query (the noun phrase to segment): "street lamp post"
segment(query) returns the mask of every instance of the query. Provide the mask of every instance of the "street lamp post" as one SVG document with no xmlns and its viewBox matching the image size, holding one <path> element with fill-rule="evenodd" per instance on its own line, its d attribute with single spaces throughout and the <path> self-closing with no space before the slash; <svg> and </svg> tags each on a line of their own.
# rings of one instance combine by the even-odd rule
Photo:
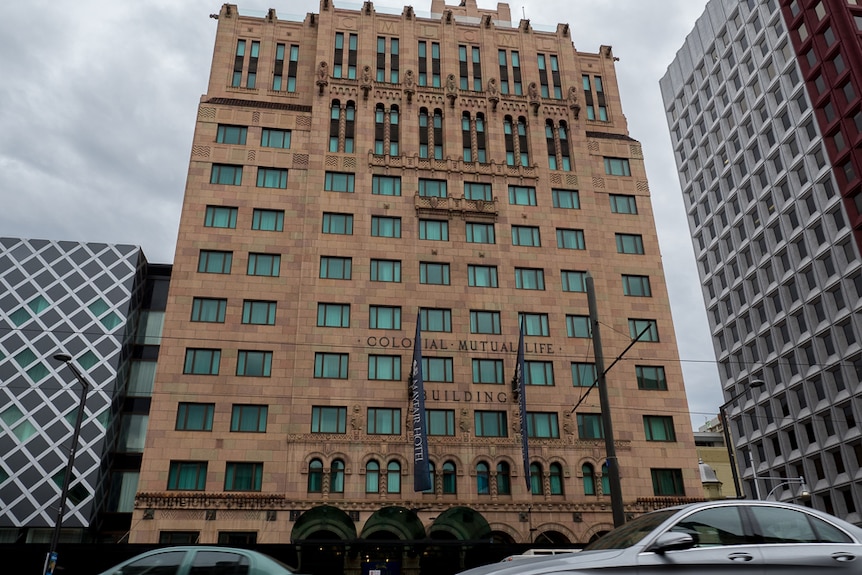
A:
<svg viewBox="0 0 862 575">
<path fill-rule="evenodd" d="M 69 451 L 67 466 L 63 480 L 57 515 L 49 551 L 46 557 L 44 575 L 53 575 L 58 556 L 57 551 L 61 528 L 65 512 L 65 507 L 69 489 L 73 474 L 78 441 L 84 413 L 87 393 L 90 385 L 74 364 L 70 355 L 59 353 L 52 356 L 56 360 L 63 363 L 69 367 L 82 387 L 77 415 Z"/>
<path fill-rule="evenodd" d="M 731 443 L 731 435 L 729 429 L 729 423 L 726 413 L 726 408 L 747 392 L 751 388 L 757 388 L 763 386 L 764 382 L 760 380 L 753 380 L 741 391 L 733 396 L 719 407 L 719 411 L 724 437 L 732 474 L 736 497 L 738 499 L 742 498 L 739 476 L 734 449 Z"/>
<path fill-rule="evenodd" d="M 789 478 L 778 476 L 754 476 L 755 486 L 758 479 L 768 480 L 778 480 L 782 481 L 769 491 L 764 500 L 768 500 L 773 494 L 781 488 L 787 485 L 798 484 L 801 486 L 800 498 L 804 500 L 810 496 L 808 489 L 803 476 L 796 478 Z M 757 498 L 760 499 L 759 488 L 757 490 Z"/>
</svg>

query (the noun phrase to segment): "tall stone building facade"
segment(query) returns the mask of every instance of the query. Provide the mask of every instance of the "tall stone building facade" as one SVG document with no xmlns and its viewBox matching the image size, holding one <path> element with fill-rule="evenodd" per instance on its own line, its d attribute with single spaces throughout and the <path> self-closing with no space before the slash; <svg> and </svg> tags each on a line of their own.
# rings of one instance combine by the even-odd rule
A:
<svg viewBox="0 0 862 575">
<path fill-rule="evenodd" d="M 380 11 L 368 1 L 357 12 L 323 0 L 318 13 L 282 21 L 276 12 L 251 16 L 229 3 L 220 9 L 209 87 L 199 106 L 169 298 L 160 357 L 131 536 L 131 542 L 285 542 L 372 539 L 585 543 L 612 527 L 601 416 L 588 311 L 585 275 L 593 275 L 607 366 L 642 332 L 641 340 L 606 374 L 626 514 L 634 514 L 662 505 L 703 496 L 641 147 L 627 132 L 609 45 L 593 53 L 575 51 L 567 24 L 545 29 L 524 20 L 512 22 L 508 5 L 482 11 L 470 0 L 455 7 L 433 0 L 430 13 Z M 417 319 L 422 329 L 422 357 L 433 488 L 413 492 L 413 441 L 407 382 Z M 511 390 L 521 322 L 525 328 L 525 370 L 531 477 L 528 489 L 519 436 L 519 409 Z"/>
</svg>

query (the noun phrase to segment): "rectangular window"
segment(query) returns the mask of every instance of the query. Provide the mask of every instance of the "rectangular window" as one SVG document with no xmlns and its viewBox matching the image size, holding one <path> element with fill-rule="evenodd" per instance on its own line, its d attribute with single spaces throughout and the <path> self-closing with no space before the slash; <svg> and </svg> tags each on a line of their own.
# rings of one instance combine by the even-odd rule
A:
<svg viewBox="0 0 862 575">
<path fill-rule="evenodd" d="M 501 334 L 500 312 L 496 311 L 486 311 L 470 310 L 470 325 L 471 333 L 478 334 Z"/>
<path fill-rule="evenodd" d="M 549 323 L 548 314 L 544 313 L 519 313 L 518 323 L 523 326 L 525 335 L 530 336 L 549 336 Z"/>
<path fill-rule="evenodd" d="M 243 307 L 242 323 L 256 325 L 275 325 L 277 303 L 273 301 L 244 300 Z"/>
<path fill-rule="evenodd" d="M 583 271 L 575 271 L 561 270 L 562 286 L 562 291 L 567 292 L 586 292 L 586 278 L 587 272 Z"/>
<path fill-rule="evenodd" d="M 271 373 L 272 357 L 272 352 L 266 351 L 255 351 L 242 350 L 238 352 L 236 376 L 259 377 L 270 377 Z"/>
<path fill-rule="evenodd" d="M 352 173 L 326 172 L 325 177 L 325 191 L 329 191 L 351 193 L 354 191 L 355 175 Z"/>
<path fill-rule="evenodd" d="M 618 253 L 625 254 L 637 254 L 641 255 L 645 254 L 644 249 L 642 236 L 638 234 L 630 234 L 616 233 L 615 235 L 617 248 Z"/>
<path fill-rule="evenodd" d="M 469 243 L 495 244 L 495 231 L 494 224 L 478 223 L 471 223 L 469 221 L 466 225 L 466 241 Z"/>
<path fill-rule="evenodd" d="M 624 158 L 619 158 L 605 157 L 604 160 L 605 172 L 607 175 L 624 176 L 631 176 L 629 160 Z"/>
<path fill-rule="evenodd" d="M 426 427 L 428 436 L 455 436 L 454 423 L 455 410 L 442 410 L 428 409 L 426 412 Z"/>
<path fill-rule="evenodd" d="M 575 229 L 566 229 L 556 228 L 556 235 L 558 248 L 568 249 L 585 250 L 585 240 L 583 230 Z"/>
<path fill-rule="evenodd" d="M 233 462 L 228 462 L 226 466 L 224 491 L 242 491 L 257 492 L 261 491 L 263 463 Z"/>
<path fill-rule="evenodd" d="M 449 236 L 448 221 L 434 220 L 419 220 L 419 239 L 425 240 L 442 241 L 449 241 Z"/>
<path fill-rule="evenodd" d="M 207 462 L 203 461 L 170 461 L 167 490 L 172 490 L 195 491 L 202 491 L 205 489 L 207 469 Z"/>
<path fill-rule="evenodd" d="M 434 285 L 450 285 L 450 269 L 449 264 L 445 264 L 428 262 L 420 262 L 420 283 Z"/>
<path fill-rule="evenodd" d="M 638 214 L 635 196 L 629 195 L 611 194 L 609 194 L 611 213 L 630 214 Z"/>
<path fill-rule="evenodd" d="M 350 327 L 350 304 L 326 303 L 318 303 L 317 327 L 334 327 L 345 328 Z"/>
<path fill-rule="evenodd" d="M 669 416 L 656 416 L 644 415 L 643 418 L 646 440 L 648 441 L 671 442 L 675 442 L 676 438 L 673 421 L 673 417 Z"/>
<path fill-rule="evenodd" d="M 577 417 L 578 435 L 580 439 L 600 439 L 604 438 L 602 418 L 600 414 L 584 414 L 578 413 Z"/>
<path fill-rule="evenodd" d="M 633 339 L 638 339 L 643 342 L 658 342 L 659 338 L 656 321 L 651 319 L 630 319 L 628 321 L 630 333 L 630 337 Z"/>
<path fill-rule="evenodd" d="M 218 323 L 224 323 L 225 319 L 226 303 L 227 299 L 205 298 L 200 298 L 194 297 L 190 321 L 195 322 Z"/>
<path fill-rule="evenodd" d="M 341 213 L 324 213 L 322 223 L 322 233 L 326 234 L 345 235 L 353 235 L 353 215 Z"/>
<path fill-rule="evenodd" d="M 441 180 L 419 179 L 419 185 L 418 189 L 420 197 L 439 197 L 443 198 L 447 197 L 447 183 L 445 180 Z"/>
<path fill-rule="evenodd" d="M 247 268 L 247 275 L 252 276 L 256 276 L 279 277 L 280 255 L 270 254 L 262 254 L 250 253 Z"/>
<path fill-rule="evenodd" d="M 207 227 L 235 229 L 238 210 L 236 207 L 208 206 L 206 207 L 204 227 Z"/>
<path fill-rule="evenodd" d="M 509 204 L 514 205 L 522 205 L 535 206 L 537 205 L 536 196 L 536 192 L 534 187 L 519 186 L 509 186 Z"/>
<path fill-rule="evenodd" d="M 579 196 L 578 191 L 572 190 L 556 189 L 552 189 L 552 199 L 554 208 L 573 209 L 580 209 Z"/>
<path fill-rule="evenodd" d="M 288 174 L 288 170 L 286 169 L 269 168 L 259 167 L 257 173 L 257 187 L 263 188 L 287 189 Z"/>
<path fill-rule="evenodd" d="M 651 297 L 651 290 L 649 276 L 623 275 L 622 278 L 624 295 L 638 297 Z"/>
<path fill-rule="evenodd" d="M 340 279 L 347 280 L 351 279 L 352 271 L 352 259 L 348 258 L 325 256 L 321 256 L 320 273 L 319 277 L 323 279 Z"/>
<path fill-rule="evenodd" d="M 453 358 L 423 357 L 422 362 L 423 379 L 427 382 L 441 382 L 448 383 L 453 382 Z"/>
<path fill-rule="evenodd" d="M 264 405 L 240 405 L 236 404 L 232 406 L 231 426 L 230 430 L 233 432 L 251 432 L 262 433 L 266 431 L 267 421 L 268 406 Z"/>
<path fill-rule="evenodd" d="M 218 375 L 219 371 L 220 353 L 220 349 L 212 349 L 190 348 L 186 350 L 183 374 Z"/>
<path fill-rule="evenodd" d="M 636 366 L 636 373 L 638 388 L 644 390 L 667 390 L 667 382 L 664 368 L 660 366 Z"/>
<path fill-rule="evenodd" d="M 548 361 L 525 361 L 524 373 L 524 380 L 526 385 L 548 386 L 555 386 L 554 380 L 553 363 Z"/>
<path fill-rule="evenodd" d="M 314 378 L 347 379 L 348 375 L 348 362 L 349 354 L 335 353 L 315 352 L 315 365 Z"/>
<path fill-rule="evenodd" d="M 592 387 L 597 380 L 597 373 L 595 364 L 587 362 L 572 362 L 571 365 L 573 387 Z"/>
<path fill-rule="evenodd" d="M 217 131 L 217 143 L 245 145 L 247 136 L 247 127 L 243 126 L 225 125 L 219 123 Z"/>
<path fill-rule="evenodd" d="M 253 214 L 252 229 L 263 231 L 283 231 L 284 214 L 284 210 L 254 209 Z"/>
<path fill-rule="evenodd" d="M 464 182 L 464 199 L 471 200 L 493 201 L 492 190 L 492 185 L 488 183 L 474 182 Z"/>
<path fill-rule="evenodd" d="M 394 356 L 368 355 L 368 379 L 371 380 L 397 381 L 401 379 L 401 356 Z"/>
<path fill-rule="evenodd" d="M 214 404 L 210 403 L 192 403 L 182 402 L 178 404 L 176 423 L 175 429 L 179 431 L 211 431 L 213 422 Z"/>
<path fill-rule="evenodd" d="M 451 309 L 420 308 L 420 322 L 422 331 L 435 332 L 452 332 L 451 321 Z"/>
<path fill-rule="evenodd" d="M 474 414 L 475 437 L 508 437 L 507 415 L 505 411 L 486 411 L 476 410 Z"/>
<path fill-rule="evenodd" d="M 400 177 L 374 175 L 372 179 L 372 195 L 401 196 L 401 181 Z"/>
<path fill-rule="evenodd" d="M 346 432 L 346 407 L 330 407 L 314 406 L 312 409 L 312 418 L 311 433 L 335 433 L 342 434 Z"/>
<path fill-rule="evenodd" d="M 371 305 L 369 308 L 369 329 L 382 329 L 401 330 L 401 307 L 393 306 L 381 306 Z"/>
<path fill-rule="evenodd" d="M 516 289 L 533 290 L 545 290 L 544 275 L 543 269 L 526 268 L 515 268 Z"/>
<path fill-rule="evenodd" d="M 654 496 L 684 496 L 685 492 L 681 469 L 651 469 L 651 474 L 654 492 Z"/>
<path fill-rule="evenodd" d="M 558 413 L 527 412 L 527 433 L 529 438 L 560 438 L 558 419 Z"/>
<path fill-rule="evenodd" d="M 472 380 L 474 384 L 504 384 L 503 360 L 481 359 L 472 359 Z"/>
<path fill-rule="evenodd" d="M 490 266 L 468 265 L 468 285 L 472 287 L 498 287 L 498 276 L 496 266 Z"/>
<path fill-rule="evenodd" d="M 396 260 L 385 260 L 371 259 L 370 277 L 371 281 L 401 283 L 401 262 Z"/>
<path fill-rule="evenodd" d="M 291 131 L 265 128 L 262 130 L 261 141 L 261 147 L 267 147 L 289 149 L 291 142 Z"/>
<path fill-rule="evenodd" d="M 571 338 L 590 338 L 591 334 L 589 317 L 580 315 L 566 315 L 567 336 Z"/>
<path fill-rule="evenodd" d="M 541 244 L 539 227 L 512 225 L 512 245 L 517 246 L 540 247 Z"/>
<path fill-rule="evenodd" d="M 210 183 L 215 184 L 232 185 L 237 186 L 241 185 L 243 167 L 241 166 L 220 164 L 212 164 Z"/>
<path fill-rule="evenodd" d="M 401 410 L 396 408 L 368 408 L 367 430 L 367 434 L 401 435 Z"/>
<path fill-rule="evenodd" d="M 230 274 L 232 262 L 232 252 L 226 251 L 201 250 L 199 257 L 198 272 L 205 273 Z"/>
<path fill-rule="evenodd" d="M 401 218 L 396 217 L 372 216 L 371 223 L 371 235 L 374 237 L 380 237 L 401 238 Z"/>
</svg>

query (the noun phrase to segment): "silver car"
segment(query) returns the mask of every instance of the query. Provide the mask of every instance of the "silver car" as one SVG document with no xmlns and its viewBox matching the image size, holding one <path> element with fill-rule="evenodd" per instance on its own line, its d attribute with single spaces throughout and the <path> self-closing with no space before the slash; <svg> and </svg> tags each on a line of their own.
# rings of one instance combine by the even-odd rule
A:
<svg viewBox="0 0 862 575">
<path fill-rule="evenodd" d="M 121 563 L 102 573 L 101 575 L 300 575 L 291 568 L 268 556 L 255 551 L 237 548 L 208 546 L 176 546 L 157 549 L 143 553 Z"/>
<path fill-rule="evenodd" d="M 484 566 L 465 571 L 460 575 L 530 575 L 591 573 L 595 570 L 608 570 L 616 575 L 629 574 L 645 575 L 664 572 L 702 574 L 772 574 L 815 573 L 820 569 L 829 569 L 830 573 L 862 574 L 862 529 L 823 512 L 792 504 L 762 501 L 733 500 L 706 502 L 668 508 L 644 514 L 605 535 L 579 552 Z"/>
</svg>

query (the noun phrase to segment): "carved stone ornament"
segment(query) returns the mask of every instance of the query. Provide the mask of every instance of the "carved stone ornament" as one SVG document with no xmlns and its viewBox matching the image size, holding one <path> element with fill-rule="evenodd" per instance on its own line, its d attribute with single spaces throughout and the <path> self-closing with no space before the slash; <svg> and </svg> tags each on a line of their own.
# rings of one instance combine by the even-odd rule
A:
<svg viewBox="0 0 862 575">
<path fill-rule="evenodd" d="M 570 108 L 572 109 L 575 121 L 579 118 L 580 109 L 581 109 L 578 99 L 578 90 L 574 87 L 570 87 L 568 91 L 567 101 Z"/>
<path fill-rule="evenodd" d="M 540 105 L 539 98 L 539 93 L 537 84 L 535 82 L 531 82 L 528 87 L 528 93 L 530 101 L 530 105 L 533 111 L 534 115 L 538 116 L 538 110 Z"/>
<path fill-rule="evenodd" d="M 405 74 L 404 81 L 404 91 L 407 99 L 408 104 L 412 103 L 412 98 L 415 92 L 415 78 L 412 69 L 408 69 Z"/>
<path fill-rule="evenodd" d="M 371 68 L 368 64 L 363 67 L 362 73 L 361 82 L 360 86 L 363 92 L 363 97 L 366 101 L 372 87 L 371 80 Z"/>
<path fill-rule="evenodd" d="M 446 95 L 450 103 L 450 107 L 454 107 L 455 102 L 458 96 L 458 91 L 455 74 L 448 74 L 446 81 Z"/>
<path fill-rule="evenodd" d="M 488 95 L 488 99 L 492 106 L 492 111 L 496 111 L 499 100 L 499 91 L 496 78 L 490 78 L 487 84 L 486 91 Z"/>
<path fill-rule="evenodd" d="M 325 61 L 321 61 L 318 66 L 317 71 L 317 79 L 316 83 L 318 87 L 319 91 L 319 95 L 323 95 L 325 87 L 328 85 L 328 65 Z"/>
</svg>

